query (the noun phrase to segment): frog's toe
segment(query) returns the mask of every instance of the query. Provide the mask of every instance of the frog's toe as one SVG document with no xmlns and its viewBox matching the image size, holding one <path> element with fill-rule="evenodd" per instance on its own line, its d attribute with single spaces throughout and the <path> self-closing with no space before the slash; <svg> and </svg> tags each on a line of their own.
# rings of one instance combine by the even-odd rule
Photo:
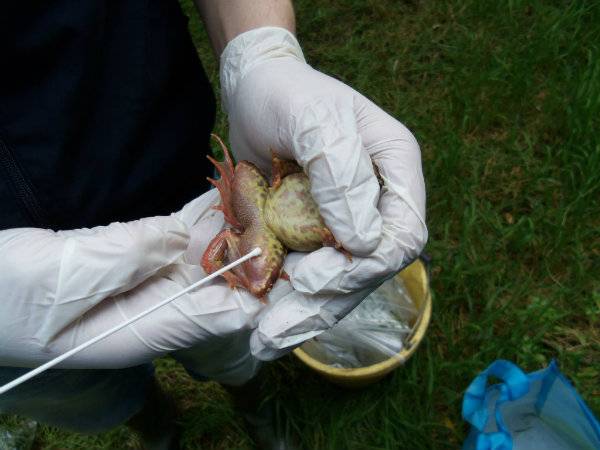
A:
<svg viewBox="0 0 600 450">
<path fill-rule="evenodd" d="M 216 168 L 220 174 L 220 178 L 216 180 L 209 177 L 207 179 L 210 183 L 218 189 L 221 197 L 221 204 L 213 207 L 214 209 L 222 211 L 228 223 L 236 228 L 241 229 L 241 225 L 236 216 L 232 204 L 234 173 L 234 167 L 232 159 L 226 146 L 217 135 L 213 134 L 212 137 L 217 140 L 222 148 L 225 160 L 222 162 L 217 161 L 209 155 L 206 156 Z"/>
<path fill-rule="evenodd" d="M 341 248 L 341 244 L 340 247 L 336 247 L 341 253 L 345 255 L 349 262 L 352 262 L 353 255 L 347 250 L 342 247 Z"/>
</svg>

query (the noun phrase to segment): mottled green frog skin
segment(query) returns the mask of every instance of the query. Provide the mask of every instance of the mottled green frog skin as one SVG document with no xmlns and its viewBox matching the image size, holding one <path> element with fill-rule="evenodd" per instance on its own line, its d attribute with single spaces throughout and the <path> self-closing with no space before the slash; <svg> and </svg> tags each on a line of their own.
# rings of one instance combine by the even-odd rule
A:
<svg viewBox="0 0 600 450">
<path fill-rule="evenodd" d="M 335 240 L 321 218 L 316 204 L 310 193 L 310 186 L 308 178 L 295 163 L 281 160 L 273 154 L 273 186 L 269 185 L 267 179 L 255 165 L 247 161 L 241 161 L 234 167 L 227 149 L 222 145 L 226 161 L 220 164 L 213 160 L 221 175 L 220 180 L 209 180 L 220 190 L 221 204 L 216 208 L 222 210 L 231 227 L 218 234 L 210 243 L 202 258 L 202 265 L 207 273 L 213 272 L 258 247 L 262 248 L 262 254 L 240 265 L 223 275 L 232 287 L 244 287 L 260 299 L 266 295 L 282 272 L 284 260 L 288 249 L 299 251 L 313 251 L 325 245 L 336 245 Z"/>
<path fill-rule="evenodd" d="M 267 225 L 273 232 L 278 240 L 282 242 L 288 249 L 299 251 L 313 251 L 323 246 L 324 236 L 327 228 L 310 193 L 310 185 L 308 177 L 303 173 L 294 173 L 283 178 L 279 187 L 271 187 L 265 201 L 264 214 Z"/>
</svg>

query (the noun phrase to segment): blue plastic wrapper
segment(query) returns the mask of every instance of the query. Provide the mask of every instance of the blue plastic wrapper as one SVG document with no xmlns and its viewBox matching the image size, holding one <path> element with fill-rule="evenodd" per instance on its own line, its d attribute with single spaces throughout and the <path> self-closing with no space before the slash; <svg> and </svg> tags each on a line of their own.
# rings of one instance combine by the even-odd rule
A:
<svg viewBox="0 0 600 450">
<path fill-rule="evenodd" d="M 509 361 L 497 360 L 475 378 L 468 388 L 463 399 L 463 418 L 471 424 L 471 430 L 462 450 L 530 450 L 534 449 L 555 450 L 600 450 L 600 424 L 574 388 L 560 371 L 554 361 L 545 369 L 527 375 L 517 366 Z M 488 379 L 491 375 L 499 379 L 501 383 L 488 386 Z"/>
</svg>

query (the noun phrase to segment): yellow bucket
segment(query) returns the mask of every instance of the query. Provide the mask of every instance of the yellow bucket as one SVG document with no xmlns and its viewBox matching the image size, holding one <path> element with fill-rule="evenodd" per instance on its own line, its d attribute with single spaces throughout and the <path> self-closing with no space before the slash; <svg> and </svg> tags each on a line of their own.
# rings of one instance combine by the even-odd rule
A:
<svg viewBox="0 0 600 450">
<path fill-rule="evenodd" d="M 354 388 L 362 387 L 376 382 L 392 371 L 406 362 L 416 350 L 424 337 L 431 318 L 432 304 L 426 267 L 421 260 L 417 260 L 396 275 L 402 280 L 411 298 L 415 304 L 419 312 L 412 334 L 401 351 L 393 357 L 376 364 L 359 368 L 336 368 L 323 363 L 310 356 L 300 348 L 295 349 L 293 353 L 305 364 L 330 381 L 343 387 Z"/>
</svg>

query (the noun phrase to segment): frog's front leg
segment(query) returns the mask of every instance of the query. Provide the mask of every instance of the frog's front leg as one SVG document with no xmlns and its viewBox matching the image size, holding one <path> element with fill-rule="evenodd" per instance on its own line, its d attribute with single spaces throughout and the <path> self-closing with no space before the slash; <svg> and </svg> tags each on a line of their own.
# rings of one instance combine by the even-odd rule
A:
<svg viewBox="0 0 600 450">
<path fill-rule="evenodd" d="M 271 150 L 272 162 L 272 188 L 276 189 L 280 186 L 283 179 L 287 176 L 291 174 L 304 172 L 303 171 L 302 167 L 298 165 L 295 161 L 285 160 L 278 157 L 273 150 Z"/>
<path fill-rule="evenodd" d="M 237 259 L 241 256 L 239 250 L 240 233 L 234 231 L 230 229 L 225 229 L 216 236 L 209 244 L 201 260 L 201 265 L 207 274 L 213 273 L 223 267 L 226 263 Z M 237 267 L 224 273 L 223 276 L 227 281 L 231 288 L 240 287 L 248 288 L 248 281 L 244 273 L 239 271 Z"/>
</svg>

